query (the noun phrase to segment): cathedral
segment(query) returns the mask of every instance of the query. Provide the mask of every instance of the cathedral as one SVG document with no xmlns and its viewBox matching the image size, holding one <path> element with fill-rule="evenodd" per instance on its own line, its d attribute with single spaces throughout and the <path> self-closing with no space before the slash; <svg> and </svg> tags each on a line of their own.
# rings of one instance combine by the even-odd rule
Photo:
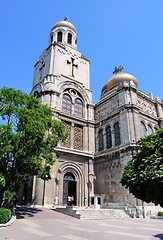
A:
<svg viewBox="0 0 163 240">
<path fill-rule="evenodd" d="M 32 197 L 32 201 L 37 205 L 45 204 L 52 205 L 56 195 L 60 206 L 67 205 L 67 200 L 68 196 L 74 196 L 74 206 L 83 206 L 87 203 L 91 208 L 107 208 L 109 204 L 125 204 L 128 202 L 134 205 L 139 204 L 140 201 L 131 194 L 120 184 L 123 168 L 126 164 L 137 152 L 137 142 L 144 134 L 150 134 L 160 128 L 163 117 L 163 106 L 162 102 L 158 97 L 154 100 L 151 94 L 146 94 L 138 88 L 138 81 L 136 77 L 129 73 L 123 71 L 123 66 L 115 67 L 113 75 L 103 87 L 101 91 L 100 101 L 97 103 L 92 103 L 92 93 L 90 89 L 90 61 L 77 50 L 77 32 L 75 27 L 66 19 L 55 24 L 50 31 L 48 47 L 43 52 L 34 67 L 34 72 L 33 87 L 31 93 L 42 101 L 41 102 L 50 106 L 54 113 L 54 118 L 64 122 L 68 136 L 65 142 L 59 144 L 57 150 L 61 153 L 51 170 L 51 180 L 45 182 L 37 177 L 33 178 Z"/>
</svg>

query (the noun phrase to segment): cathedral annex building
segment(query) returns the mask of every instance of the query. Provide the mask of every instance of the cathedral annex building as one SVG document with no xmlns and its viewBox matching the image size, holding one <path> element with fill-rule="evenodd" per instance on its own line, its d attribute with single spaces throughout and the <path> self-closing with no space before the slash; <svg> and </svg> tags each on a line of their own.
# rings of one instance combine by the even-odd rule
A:
<svg viewBox="0 0 163 240">
<path fill-rule="evenodd" d="M 115 68 L 113 77 L 108 81 L 101 91 L 100 101 L 96 104 L 92 102 L 92 93 L 90 89 L 90 61 L 77 50 L 77 34 L 75 26 L 67 21 L 60 21 L 53 26 L 50 33 L 48 46 L 41 55 L 35 66 L 33 84 L 31 94 L 39 98 L 41 102 L 50 106 L 54 112 L 54 117 L 59 120 L 63 121 L 66 126 L 66 130 L 69 134 L 65 142 L 59 144 L 58 149 L 61 153 L 52 169 L 52 179 L 44 184 L 43 180 L 34 177 L 32 192 L 32 201 L 39 206 L 43 203 L 49 206 L 53 204 L 55 195 L 59 197 L 59 205 L 67 205 L 67 196 L 74 196 L 74 205 L 79 206 L 84 206 L 86 199 L 90 207 L 106 207 L 111 203 L 126 204 L 126 201 L 137 205 L 139 201 L 123 187 L 120 182 L 123 168 L 133 155 L 137 153 L 137 147 L 136 143 L 144 134 L 150 134 L 160 127 L 163 119 L 163 103 L 159 98 L 153 99 L 151 95 L 147 95 L 138 88 L 138 79 L 129 73 L 122 72 L 123 68 L 122 66 Z"/>
</svg>

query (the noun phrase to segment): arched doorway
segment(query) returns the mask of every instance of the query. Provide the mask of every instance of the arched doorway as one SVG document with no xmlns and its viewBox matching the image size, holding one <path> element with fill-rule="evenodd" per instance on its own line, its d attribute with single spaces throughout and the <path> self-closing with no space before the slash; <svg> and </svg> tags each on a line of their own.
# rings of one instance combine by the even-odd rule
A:
<svg viewBox="0 0 163 240">
<path fill-rule="evenodd" d="M 76 181 L 74 174 L 70 173 L 72 172 L 68 172 L 64 175 L 63 180 L 63 205 L 67 205 L 67 200 L 68 196 L 73 196 L 74 198 L 74 205 L 76 205 L 77 199 L 76 192 L 77 194 L 77 188 L 76 190 L 77 186 Z"/>
</svg>

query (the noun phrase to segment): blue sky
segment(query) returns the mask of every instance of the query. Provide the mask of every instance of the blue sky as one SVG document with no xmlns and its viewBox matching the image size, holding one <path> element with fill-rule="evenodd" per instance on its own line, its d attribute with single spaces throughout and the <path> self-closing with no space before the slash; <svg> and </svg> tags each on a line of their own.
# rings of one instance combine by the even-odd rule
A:
<svg viewBox="0 0 163 240">
<path fill-rule="evenodd" d="M 34 69 L 34 65 L 43 51 L 48 45 L 50 31 L 53 25 L 59 21 L 63 20 L 64 16 L 69 16 L 68 20 L 76 27 L 78 35 L 78 50 L 91 61 L 90 69 L 91 81 L 91 89 L 93 92 L 93 101 L 98 102 L 100 95 L 101 89 L 111 76 L 115 66 L 123 65 L 125 67 L 124 71 L 134 75 L 138 80 L 139 88 L 146 93 L 152 92 L 154 97 L 158 96 L 163 99 L 163 0 L 95 0 L 64 0 L 60 1 L 56 0 L 30 0 L 26 1 L 18 0 L 1 1 L 0 28 L 0 51 L 1 55 L 0 62 L 0 88 L 4 86 L 11 87 L 30 93 L 32 85 Z"/>
</svg>

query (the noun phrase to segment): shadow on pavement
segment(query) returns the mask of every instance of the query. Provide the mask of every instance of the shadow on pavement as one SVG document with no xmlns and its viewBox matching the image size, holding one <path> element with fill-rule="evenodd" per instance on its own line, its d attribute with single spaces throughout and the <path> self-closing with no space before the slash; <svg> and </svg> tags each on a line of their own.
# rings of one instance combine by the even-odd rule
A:
<svg viewBox="0 0 163 240">
<path fill-rule="evenodd" d="M 43 211 L 42 210 L 38 208 L 29 207 L 25 206 L 17 206 L 15 211 L 17 218 L 17 219 L 21 219 L 27 217 L 32 217 L 39 212 Z"/>
<path fill-rule="evenodd" d="M 163 240 L 163 234 L 156 234 L 158 235 L 154 235 L 154 237 L 159 239 L 162 240 Z"/>
</svg>

